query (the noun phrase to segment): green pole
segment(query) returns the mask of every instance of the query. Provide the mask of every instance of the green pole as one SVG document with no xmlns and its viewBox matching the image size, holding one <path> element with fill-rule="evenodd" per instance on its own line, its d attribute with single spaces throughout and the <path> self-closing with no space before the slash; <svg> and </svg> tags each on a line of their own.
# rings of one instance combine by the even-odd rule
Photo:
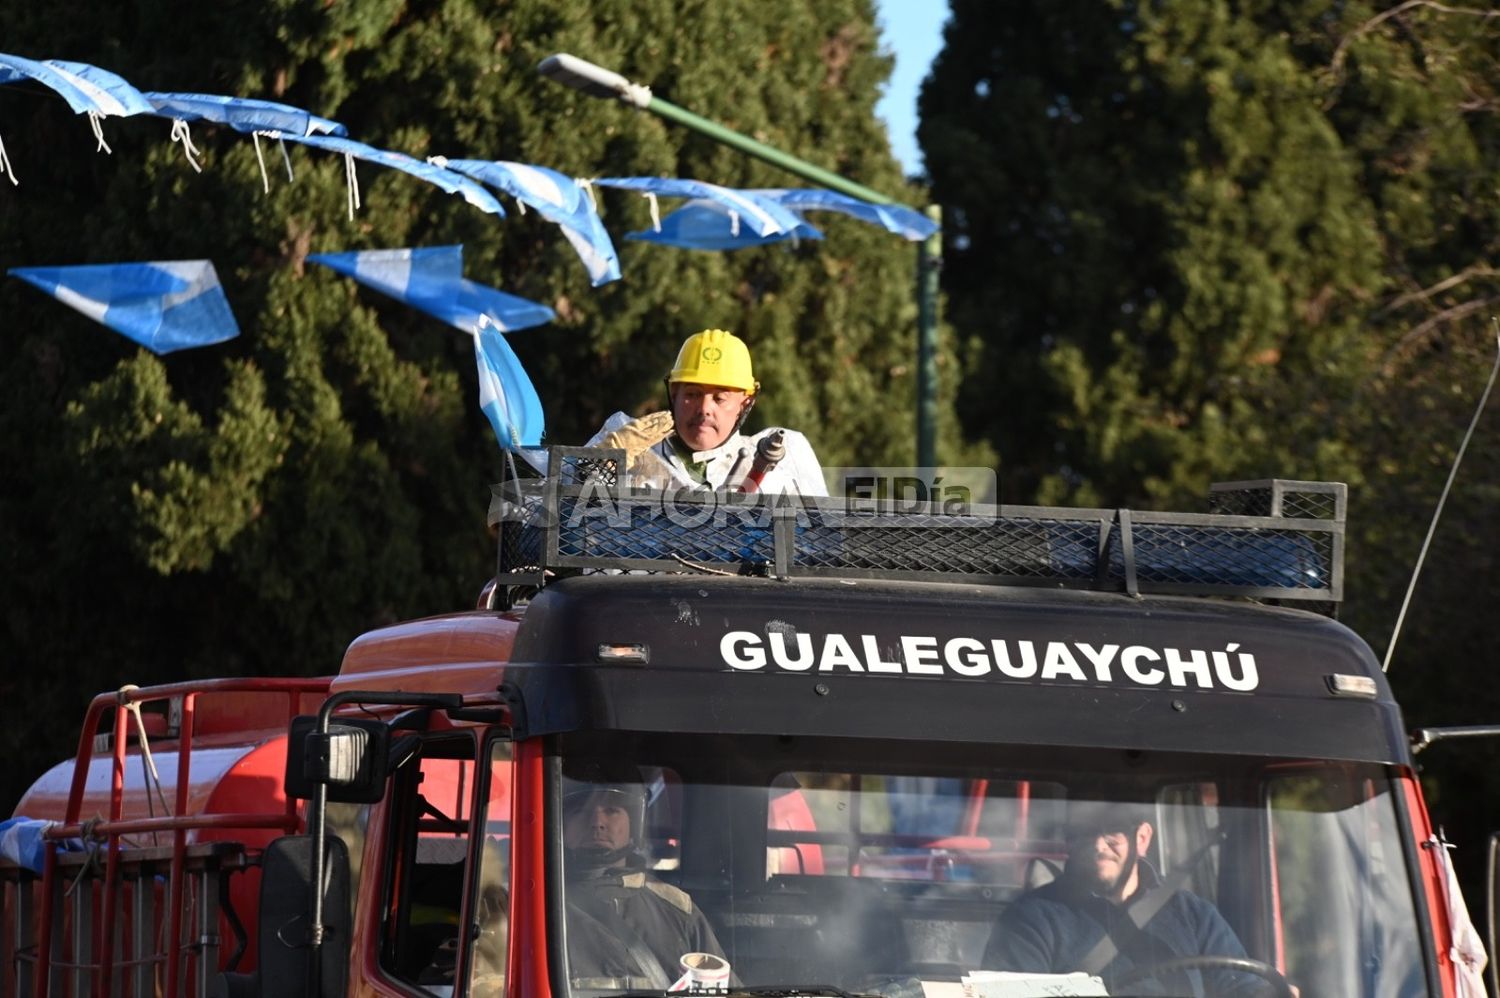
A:
<svg viewBox="0 0 1500 998">
<path fill-rule="evenodd" d="M 544 59 L 538 66 L 539 74 L 594 97 L 618 99 L 690 129 L 793 174 L 843 194 L 877 204 L 892 204 L 894 199 L 774 147 L 758 141 L 652 95 L 648 87 L 633 83 L 619 74 L 569 54 L 559 53 Z M 936 234 L 919 244 L 916 289 L 918 302 L 917 423 L 917 466 L 936 467 L 937 378 L 936 355 L 938 313 L 938 280 L 941 267 L 941 236 Z M 926 211 L 929 218 L 941 222 L 940 208 L 931 205 Z"/>
<path fill-rule="evenodd" d="M 706 135 L 715 140 L 820 185 L 850 196 L 878 204 L 893 204 L 894 199 L 771 146 L 757 141 L 659 98 L 653 96 L 644 109 Z"/>
</svg>

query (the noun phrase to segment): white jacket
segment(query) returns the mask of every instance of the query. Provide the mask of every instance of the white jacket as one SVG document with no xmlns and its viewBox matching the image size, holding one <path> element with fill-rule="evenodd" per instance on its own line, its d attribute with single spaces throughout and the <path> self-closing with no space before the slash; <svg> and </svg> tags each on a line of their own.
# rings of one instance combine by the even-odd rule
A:
<svg viewBox="0 0 1500 998">
<path fill-rule="evenodd" d="M 794 493 L 811 496 L 828 496 L 827 488 L 820 463 L 805 436 L 799 432 L 771 426 L 750 437 L 736 431 L 718 448 L 693 453 L 694 462 L 706 462 L 706 483 L 697 481 L 677 452 L 672 436 L 650 449 L 669 467 L 675 483 L 680 487 L 721 489 L 733 470 L 737 482 L 749 471 L 757 443 L 777 429 L 784 429 L 785 458 L 767 473 L 761 484 L 761 491 L 770 494 Z M 750 452 L 736 471 L 742 450 Z"/>
</svg>

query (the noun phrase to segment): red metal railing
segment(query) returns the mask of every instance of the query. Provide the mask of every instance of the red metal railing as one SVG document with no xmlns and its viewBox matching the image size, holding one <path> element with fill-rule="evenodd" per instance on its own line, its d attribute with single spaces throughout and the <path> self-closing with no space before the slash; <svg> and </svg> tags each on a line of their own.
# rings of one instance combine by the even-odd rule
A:
<svg viewBox="0 0 1500 998">
<path fill-rule="evenodd" d="M 171 684 L 100 694 L 91 702 L 82 729 L 63 823 L 47 830 L 49 843 L 44 860 L 33 995 L 38 998 L 51 994 L 52 938 L 59 840 L 84 837 L 105 843 L 107 854 L 101 917 L 95 921 L 91 950 L 98 954 L 92 990 L 100 998 L 110 995 L 116 918 L 119 899 L 119 860 L 122 835 L 170 831 L 173 843 L 169 875 L 169 935 L 163 998 L 179 998 L 181 981 L 184 862 L 187 832 L 202 829 L 276 829 L 295 833 L 299 823 L 296 798 L 288 798 L 282 814 L 238 813 L 188 814 L 196 702 L 199 696 L 238 693 L 284 694 L 287 698 L 286 723 L 297 714 L 303 695 L 327 695 L 329 679 L 265 678 L 233 678 Z M 124 819 L 123 815 L 128 716 L 132 705 L 181 697 L 174 813 L 157 817 Z M 110 708 L 114 711 L 113 755 L 108 816 L 103 820 L 79 821 L 100 722 Z"/>
</svg>

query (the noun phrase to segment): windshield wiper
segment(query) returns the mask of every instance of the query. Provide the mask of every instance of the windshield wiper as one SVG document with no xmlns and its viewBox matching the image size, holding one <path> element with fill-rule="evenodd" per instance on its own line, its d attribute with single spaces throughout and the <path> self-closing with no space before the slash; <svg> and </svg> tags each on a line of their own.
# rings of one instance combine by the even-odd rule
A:
<svg viewBox="0 0 1500 998">
<path fill-rule="evenodd" d="M 855 993 L 832 985 L 805 984 L 801 985 L 756 986 L 752 987 L 730 986 L 726 989 L 706 990 L 688 989 L 670 994 L 684 996 L 694 996 L 713 995 L 717 998 L 733 998 L 741 995 L 753 998 L 880 998 L 880 996 Z M 632 990 L 622 994 L 619 998 L 663 998 L 669 993 L 664 991 Z"/>
<path fill-rule="evenodd" d="M 731 987 L 728 993 L 749 995 L 755 998 L 810 998 L 810 996 L 832 996 L 832 998 L 870 998 L 870 996 L 856 994 L 832 985 L 816 984 L 791 986 L 741 987 Z"/>
</svg>

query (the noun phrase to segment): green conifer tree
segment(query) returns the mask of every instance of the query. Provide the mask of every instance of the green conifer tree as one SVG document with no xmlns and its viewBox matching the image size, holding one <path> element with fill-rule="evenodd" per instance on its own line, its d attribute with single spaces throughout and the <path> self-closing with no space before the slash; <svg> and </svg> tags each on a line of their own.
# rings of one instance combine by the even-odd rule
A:
<svg viewBox="0 0 1500 998">
<path fill-rule="evenodd" d="M 1117 502 L 1195 495 L 1212 478 L 1297 466 L 1312 474 L 1347 474 L 1351 464 L 1323 431 L 1336 421 L 1358 378 L 1364 305 L 1382 286 L 1376 214 L 1361 190 L 1360 165 L 1323 112 L 1318 82 L 1288 34 L 1271 30 L 1268 13 L 1218 3 L 1027 3 L 1004 18 L 989 18 L 985 5 L 959 1 L 932 76 L 923 91 L 921 133 L 936 196 L 952 215 L 947 286 L 955 325 L 983 342 L 966 380 L 968 416 L 998 445 L 1012 497 Z"/>
</svg>

